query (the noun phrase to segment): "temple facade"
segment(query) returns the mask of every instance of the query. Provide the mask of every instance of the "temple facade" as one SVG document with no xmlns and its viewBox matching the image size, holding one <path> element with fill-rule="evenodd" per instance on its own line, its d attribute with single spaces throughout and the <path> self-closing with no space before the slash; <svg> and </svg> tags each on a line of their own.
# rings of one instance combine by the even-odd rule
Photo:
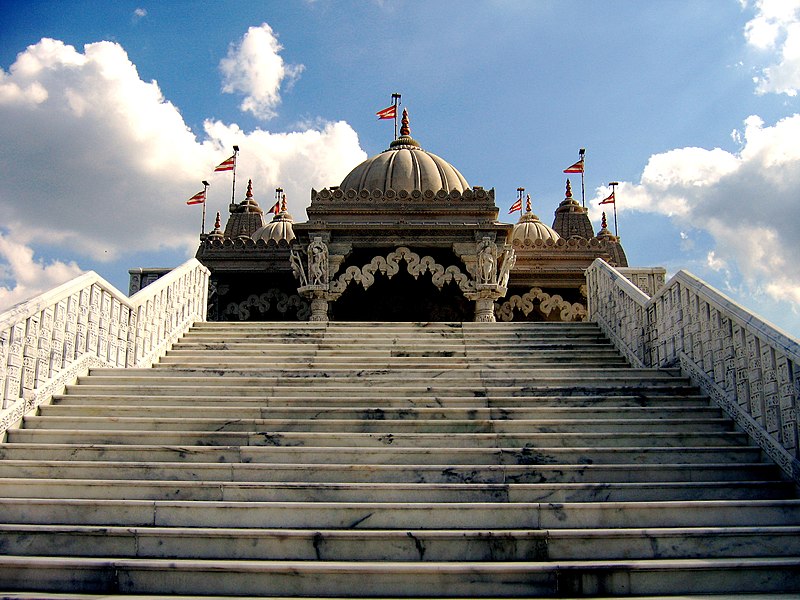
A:
<svg viewBox="0 0 800 600">
<path fill-rule="evenodd" d="M 585 271 L 595 258 L 602 258 L 615 267 L 628 267 L 621 241 L 604 226 L 595 235 L 586 210 L 573 198 L 569 180 L 564 199 L 556 209 L 552 226 L 545 224 L 532 212 L 529 200 L 516 225 L 500 221 L 494 190 L 470 185 L 458 169 L 440 157 L 423 149 L 410 133 L 408 114 L 404 109 L 400 136 L 384 151 L 357 165 L 339 185 L 312 191 L 306 222 L 296 222 L 287 210 L 279 187 L 276 191 L 276 214 L 266 217 L 249 182 L 243 202 L 231 205 L 224 229 L 219 214 L 212 232 L 202 235 L 196 258 L 210 269 L 209 319 L 232 321 L 268 320 L 415 321 L 578 321 L 586 319 Z"/>
</svg>

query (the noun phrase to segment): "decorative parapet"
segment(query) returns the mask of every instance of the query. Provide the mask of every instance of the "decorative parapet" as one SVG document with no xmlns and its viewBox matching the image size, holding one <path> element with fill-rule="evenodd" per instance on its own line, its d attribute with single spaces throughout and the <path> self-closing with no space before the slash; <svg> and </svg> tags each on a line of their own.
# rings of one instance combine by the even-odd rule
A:
<svg viewBox="0 0 800 600">
<path fill-rule="evenodd" d="M 427 202 L 437 200 L 442 202 L 488 201 L 494 204 L 495 193 L 494 189 L 487 190 L 477 186 L 470 189 L 466 189 L 462 192 L 457 190 L 448 191 L 443 189 L 436 192 L 432 190 L 401 190 L 397 191 L 390 189 L 385 191 L 377 190 L 372 191 L 364 190 L 357 191 L 352 189 L 344 190 L 337 188 L 326 188 L 320 191 L 312 190 L 311 195 L 312 202 L 326 202 L 367 200 L 392 202 L 397 201 Z"/>
<path fill-rule="evenodd" d="M 666 279 L 666 270 L 662 267 L 653 267 L 649 268 L 639 267 L 616 267 L 617 270 L 642 291 L 650 297 L 664 287 Z"/>
<path fill-rule="evenodd" d="M 49 399 L 71 381 L 92 367 L 146 367 L 151 365 L 196 321 L 206 318 L 209 271 L 194 258 L 129 298 L 94 272 L 90 272 L 26 302 L 16 305 L 0 316 L 0 435 L 20 420 L 24 415 Z"/>
<path fill-rule="evenodd" d="M 651 298 L 637 288 L 619 271 L 598 258 L 587 271 L 589 319 L 598 323 L 619 349 L 636 365 L 659 367 L 678 365 L 718 405 L 722 408 L 796 481 L 800 482 L 800 448 L 798 444 L 798 405 L 800 401 L 800 341 L 782 332 L 686 271 L 680 271 Z"/>
</svg>

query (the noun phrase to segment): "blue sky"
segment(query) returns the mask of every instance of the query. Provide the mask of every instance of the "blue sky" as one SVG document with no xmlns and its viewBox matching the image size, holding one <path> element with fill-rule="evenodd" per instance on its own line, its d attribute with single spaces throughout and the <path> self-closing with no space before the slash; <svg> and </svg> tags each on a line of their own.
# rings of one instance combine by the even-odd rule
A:
<svg viewBox="0 0 800 600">
<path fill-rule="evenodd" d="M 183 204 L 207 178 L 211 182 L 208 209 L 225 211 L 230 198 L 229 179 L 211 172 L 236 143 L 242 147 L 238 178 L 253 178 L 256 199 L 267 208 L 277 185 L 285 188 L 295 220 L 304 220 L 311 189 L 335 185 L 363 158 L 385 149 L 393 135 L 392 124 L 374 117 L 396 90 L 411 114 L 412 135 L 426 148 L 453 163 L 471 184 L 494 189 L 503 216 L 522 185 L 532 196 L 535 212 L 548 223 L 564 192 L 563 169 L 576 160 L 578 147 L 587 148 L 586 188 L 594 222 L 599 224 L 598 200 L 607 194 L 606 182 L 618 180 L 619 232 L 632 265 L 688 269 L 796 336 L 800 331 L 800 265 L 793 259 L 800 249 L 800 152 L 797 90 L 800 86 L 800 0 L 726 1 L 450 1 L 100 2 L 3 0 L 0 9 L 0 304 L 7 306 L 91 268 L 125 291 L 128 267 L 178 265 L 195 252 L 200 222 L 199 208 Z"/>
</svg>

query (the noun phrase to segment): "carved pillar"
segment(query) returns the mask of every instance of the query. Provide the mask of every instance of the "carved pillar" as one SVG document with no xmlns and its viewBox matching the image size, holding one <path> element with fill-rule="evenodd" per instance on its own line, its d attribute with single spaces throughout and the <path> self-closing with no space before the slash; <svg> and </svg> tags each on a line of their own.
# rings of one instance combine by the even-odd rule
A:
<svg viewBox="0 0 800 600">
<path fill-rule="evenodd" d="M 494 322 L 496 321 L 494 313 L 494 300 L 491 298 L 479 298 L 475 300 L 475 322 Z"/>
<path fill-rule="evenodd" d="M 323 297 L 313 297 L 310 304 L 311 312 L 309 320 L 319 322 L 326 322 L 329 320 L 328 315 L 328 301 Z"/>
</svg>

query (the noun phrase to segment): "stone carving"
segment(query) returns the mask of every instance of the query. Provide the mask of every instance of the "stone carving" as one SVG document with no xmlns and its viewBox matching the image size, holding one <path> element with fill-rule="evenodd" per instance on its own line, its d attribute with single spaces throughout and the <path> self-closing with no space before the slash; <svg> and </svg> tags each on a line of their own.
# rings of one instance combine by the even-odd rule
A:
<svg viewBox="0 0 800 600">
<path fill-rule="evenodd" d="M 497 249 L 495 244 L 491 241 L 489 237 L 484 237 L 477 245 L 477 283 L 482 284 L 493 284 L 497 283 L 496 277 L 497 271 Z"/>
<path fill-rule="evenodd" d="M 296 294 L 289 295 L 275 287 L 260 295 L 252 294 L 244 301 L 237 303 L 229 303 L 225 311 L 225 316 L 235 317 L 242 321 L 249 319 L 252 313 L 257 311 L 264 316 L 273 306 L 281 315 L 285 315 L 292 311 L 296 312 L 296 320 L 306 320 L 311 313 L 308 302 Z"/>
<path fill-rule="evenodd" d="M 316 286 L 318 285 L 322 286 L 327 285 L 329 280 L 328 259 L 328 249 L 321 237 L 315 237 L 308 247 L 308 285 Z"/>
<path fill-rule="evenodd" d="M 496 306 L 495 311 L 498 318 L 507 322 L 512 321 L 514 317 L 514 311 L 517 310 L 527 317 L 536 307 L 535 303 L 538 302 L 539 311 L 545 316 L 549 316 L 552 312 L 557 311 L 561 321 L 569 322 L 578 321 L 585 321 L 587 317 L 586 307 L 579 303 L 571 303 L 565 300 L 561 296 L 548 294 L 538 287 L 534 287 L 522 295 L 513 295 L 506 301 Z"/>
<path fill-rule="evenodd" d="M 508 284 L 510 273 L 516 263 L 516 256 L 514 251 L 511 247 L 506 247 L 503 252 L 500 270 L 497 282 L 501 287 L 506 288 Z"/>
<path fill-rule="evenodd" d="M 376 256 L 367 264 L 362 267 L 350 266 L 338 278 L 331 282 L 330 288 L 332 292 L 342 293 L 351 282 L 360 283 L 366 291 L 375 281 L 375 274 L 379 272 L 390 279 L 399 272 L 401 260 L 406 263 L 407 272 L 416 278 L 430 271 L 432 278 L 432 283 L 439 289 L 451 281 L 456 283 L 462 292 L 468 292 L 476 290 L 474 282 L 456 266 L 452 265 L 447 267 L 439 264 L 430 256 L 421 257 L 406 247 L 399 247 L 385 257 Z"/>
<path fill-rule="evenodd" d="M 788 475 L 798 482 L 800 451 L 798 441 L 798 406 L 800 402 L 800 342 L 785 335 L 690 274 L 681 270 L 651 298 L 639 290 L 618 271 L 601 260 L 596 260 L 587 271 L 589 318 L 597 323 L 633 364 L 651 367 L 681 366 L 703 390 L 734 417 L 738 425 L 781 465 Z"/>
<path fill-rule="evenodd" d="M 128 298 L 94 273 L 88 273 L 16 307 L 0 316 L 0 391 L 2 398 L 0 417 L 0 433 L 26 413 L 42 403 L 91 366 L 140 367 L 150 366 L 196 321 L 206 319 L 209 271 L 194 258 Z"/>
<path fill-rule="evenodd" d="M 294 247 L 290 251 L 290 262 L 293 274 L 300 283 L 300 287 L 304 287 L 308 285 L 308 279 L 304 268 L 303 267 L 302 260 L 298 251 Z"/>
</svg>

